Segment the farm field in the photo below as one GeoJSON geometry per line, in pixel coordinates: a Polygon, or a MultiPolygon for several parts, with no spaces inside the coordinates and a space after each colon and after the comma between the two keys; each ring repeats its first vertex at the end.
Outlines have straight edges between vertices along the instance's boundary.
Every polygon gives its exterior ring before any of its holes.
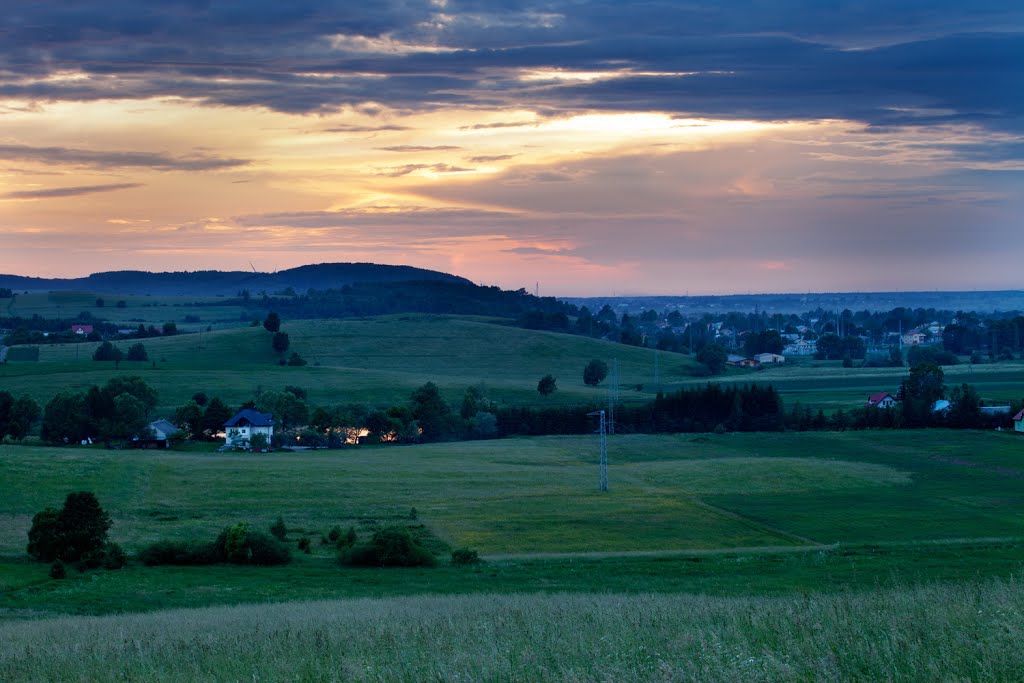
{"type": "Polygon", "coordinates": [[[617,435],[609,439],[611,491],[597,492],[596,437],[552,437],[249,455],[196,450],[155,452],[0,445],[0,680],[187,680],[284,679],[380,681],[409,680],[941,680],[951,672],[970,680],[1013,680],[1024,664],[1021,571],[1024,567],[1024,439],[1009,432],[922,430],[688,435],[617,435]],[[95,570],[55,581],[23,551],[32,514],[76,490],[93,490],[114,521],[110,536],[133,554],[156,539],[211,540],[223,526],[244,520],[265,530],[279,514],[286,522],[295,560],[287,566],[144,567],[137,560],[118,571],[95,570]],[[363,538],[384,523],[423,528],[439,547],[478,549],[485,563],[462,568],[442,560],[434,568],[368,569],[341,567],[321,536],[335,525],[355,528],[363,538]],[[310,555],[294,549],[303,535],[314,539],[310,555]]]}
{"type": "Polygon", "coordinates": [[[73,318],[83,311],[108,321],[134,327],[141,322],[159,327],[163,322],[175,322],[180,329],[191,330],[211,324],[237,326],[247,324],[240,319],[245,309],[239,306],[222,304],[224,298],[189,296],[144,296],[67,291],[18,293],[14,299],[0,300],[0,311],[3,315],[30,318],[35,315],[45,318],[73,318]],[[188,314],[200,317],[200,323],[189,323],[184,319],[188,314]],[[104,307],[96,307],[96,299],[103,299],[104,307]],[[117,307],[118,301],[124,301],[124,307],[117,307]],[[193,306],[201,302],[203,306],[193,306]]]}
{"type": "MultiPolygon", "coordinates": [[[[895,394],[902,380],[908,375],[908,368],[841,368],[841,361],[812,361],[788,366],[773,367],[760,371],[739,370],[715,379],[715,381],[740,383],[749,382],[770,383],[782,394],[788,408],[796,402],[830,413],[838,409],[846,411],[861,409],[868,396],[879,391],[888,391],[895,394]]],[[[1001,361],[993,363],[973,366],[967,363],[943,367],[947,388],[964,383],[973,385],[987,404],[1006,404],[1024,398],[1024,361],[1001,361]]],[[[679,382],[665,383],[665,390],[686,386],[699,385],[707,381],[690,379],[679,382]]]]}
{"type": "Polygon", "coordinates": [[[6,609],[95,613],[249,601],[440,592],[628,591],[703,592],[728,595],[768,594],[870,585],[891,580],[946,580],[976,576],[1010,576],[1024,561],[1024,497],[1020,493],[1024,441],[1012,433],[927,431],[613,437],[610,445],[611,491],[597,493],[593,438],[556,437],[264,455],[177,452],[112,452],[103,450],[0,446],[0,475],[8,492],[0,506],[0,584],[6,609]],[[444,544],[476,548],[489,561],[482,572],[452,567],[377,572],[339,569],[328,546],[319,546],[287,568],[141,568],[94,573],[66,582],[47,581],[46,566],[26,561],[23,548],[32,513],[61,501],[70,490],[93,490],[115,521],[110,535],[131,553],[159,538],[210,539],[224,526],[242,520],[264,529],[280,514],[293,532],[317,539],[335,524],[366,532],[378,523],[422,524],[444,544]]]}
{"type": "MultiPolygon", "coordinates": [[[[312,403],[341,403],[355,401],[387,405],[407,400],[413,390],[427,381],[435,381],[450,401],[459,402],[466,387],[485,381],[492,399],[518,404],[545,405],[573,404],[604,400],[605,387],[587,387],[582,380],[583,367],[591,358],[619,359],[621,385],[633,387],[653,379],[655,351],[576,336],[526,330],[481,319],[439,316],[393,316],[333,321],[286,321],[281,328],[290,336],[290,349],[300,353],[310,364],[302,367],[281,367],[268,334],[262,327],[247,327],[143,340],[150,362],[122,362],[120,367],[90,360],[97,343],[40,346],[40,362],[0,364],[0,380],[11,393],[28,393],[43,403],[62,389],[83,389],[119,374],[138,374],[158,390],[163,410],[184,403],[200,389],[236,405],[252,398],[259,388],[281,390],[286,384],[307,387],[312,403]],[[558,378],[558,392],[544,400],[536,393],[537,381],[548,372],[558,378]]],[[[684,378],[694,363],[687,356],[661,354],[661,376],[684,378]]],[[[650,395],[624,391],[624,399],[650,395]]],[[[135,342],[120,342],[125,348],[135,342]]]]}
{"type": "MultiPolygon", "coordinates": [[[[290,335],[291,347],[310,363],[303,367],[280,367],[265,329],[249,327],[235,327],[173,337],[144,339],[150,362],[122,362],[120,368],[90,360],[97,343],[40,346],[40,362],[13,362],[0,366],[0,382],[14,394],[27,393],[43,404],[61,389],[82,390],[120,374],[139,374],[160,393],[160,410],[167,411],[187,401],[195,391],[202,390],[236,405],[252,398],[259,389],[282,389],[286,384],[306,387],[314,405],[362,401],[371,405],[389,405],[405,401],[416,387],[433,380],[451,402],[457,403],[468,386],[484,381],[493,400],[518,405],[545,406],[575,404],[605,400],[605,386],[589,387],[582,383],[582,367],[592,358],[619,362],[619,398],[625,402],[649,400],[656,394],[655,364],[663,391],[704,385],[709,379],[690,376],[694,361],[688,356],[611,343],[579,336],[527,330],[502,324],[500,320],[453,316],[404,315],[329,321],[286,321],[282,329],[290,335]],[[558,379],[558,391],[544,399],[535,391],[538,379],[549,372],[558,379]]],[[[895,392],[907,368],[841,368],[839,362],[811,362],[759,371],[736,371],[712,379],[717,382],[771,383],[780,391],[788,409],[796,402],[827,411],[860,409],[869,394],[882,390],[895,392]]],[[[1007,361],[990,364],[945,367],[947,385],[970,382],[989,404],[1020,400],[1024,391],[1024,361],[1007,361]]],[[[120,342],[124,348],[135,342],[120,342]]]]}

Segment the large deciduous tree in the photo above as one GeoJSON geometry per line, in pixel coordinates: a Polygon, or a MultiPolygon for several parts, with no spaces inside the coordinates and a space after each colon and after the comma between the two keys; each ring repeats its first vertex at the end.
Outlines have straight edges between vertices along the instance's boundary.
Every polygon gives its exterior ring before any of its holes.
{"type": "Polygon", "coordinates": [[[583,373],[583,379],[585,384],[591,386],[595,386],[606,378],[608,371],[608,366],[604,361],[597,359],[592,359],[585,367],[583,373]]]}
{"type": "Polygon", "coordinates": [[[77,492],[68,494],[61,509],[47,508],[35,515],[28,535],[29,541],[27,550],[30,555],[39,560],[49,562],[56,560],[75,562],[102,551],[107,539],[107,533],[112,523],[109,516],[101,507],[95,495],[90,492],[77,492]]]}

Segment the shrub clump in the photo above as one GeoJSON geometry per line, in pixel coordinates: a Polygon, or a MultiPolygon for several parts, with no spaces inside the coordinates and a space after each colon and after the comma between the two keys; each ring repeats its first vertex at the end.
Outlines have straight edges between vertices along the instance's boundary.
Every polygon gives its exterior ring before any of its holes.
{"type": "Polygon", "coordinates": [[[249,564],[267,566],[285,564],[291,562],[291,554],[287,547],[275,538],[263,533],[251,530],[247,523],[238,523],[224,529],[218,536],[214,543],[214,550],[219,560],[235,564],[249,564]]]}
{"type": "Polygon", "coordinates": [[[272,536],[281,541],[285,541],[287,534],[287,528],[283,519],[283,517],[279,516],[269,529],[272,536]]]}
{"type": "Polygon", "coordinates": [[[187,542],[167,540],[160,540],[143,549],[139,554],[139,559],[147,566],[165,565],[186,566],[197,566],[213,564],[218,561],[213,550],[212,544],[198,544],[187,542]]]}
{"type": "Polygon", "coordinates": [[[480,564],[482,561],[479,556],[477,551],[467,548],[461,548],[454,550],[451,554],[451,564],[458,566],[467,566],[480,564]]]}
{"type": "Polygon", "coordinates": [[[375,532],[368,542],[358,543],[350,547],[342,549],[339,555],[340,562],[345,565],[366,567],[423,566],[434,566],[435,558],[406,528],[398,526],[386,526],[375,532]]]}
{"type": "Polygon", "coordinates": [[[148,566],[163,565],[198,566],[219,563],[246,564],[265,566],[288,564],[292,558],[288,547],[268,534],[252,530],[247,523],[238,523],[225,528],[212,543],[200,543],[165,540],[158,541],[143,549],[139,554],[140,560],[148,566]]]}

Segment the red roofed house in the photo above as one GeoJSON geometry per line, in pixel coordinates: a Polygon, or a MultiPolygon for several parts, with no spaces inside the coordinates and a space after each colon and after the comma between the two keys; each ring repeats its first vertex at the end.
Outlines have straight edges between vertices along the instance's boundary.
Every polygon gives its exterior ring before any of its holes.
{"type": "Polygon", "coordinates": [[[866,402],[867,407],[876,407],[882,409],[886,409],[894,407],[898,401],[888,392],[879,392],[870,396],[866,402]]]}
{"type": "Polygon", "coordinates": [[[1013,417],[1014,425],[1014,430],[1018,432],[1024,432],[1024,408],[1013,417]]]}
{"type": "Polygon", "coordinates": [[[76,334],[86,335],[91,334],[94,330],[93,325],[71,324],[71,330],[76,334]]]}

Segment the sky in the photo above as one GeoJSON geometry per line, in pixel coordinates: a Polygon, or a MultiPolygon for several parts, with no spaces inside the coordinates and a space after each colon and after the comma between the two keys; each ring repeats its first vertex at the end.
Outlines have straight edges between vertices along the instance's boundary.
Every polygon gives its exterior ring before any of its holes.
{"type": "Polygon", "coordinates": [[[1024,4],[1017,2],[749,0],[724,3],[659,0],[378,0],[372,1],[42,0],[7,4],[0,16],[0,273],[70,278],[107,270],[277,270],[320,261],[405,264],[459,274],[481,284],[566,296],[769,292],[1024,289],[1024,4]]]}

